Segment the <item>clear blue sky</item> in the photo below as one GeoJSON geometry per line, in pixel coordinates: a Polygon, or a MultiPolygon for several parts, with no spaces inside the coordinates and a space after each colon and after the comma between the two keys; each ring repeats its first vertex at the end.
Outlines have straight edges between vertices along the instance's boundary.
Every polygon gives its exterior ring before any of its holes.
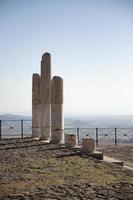
{"type": "Polygon", "coordinates": [[[62,76],[64,79],[65,96],[64,101],[64,108],[65,114],[79,114],[83,115],[98,114],[133,114],[133,0],[41,0],[0,0],[0,112],[17,112],[24,113],[31,112],[31,82],[32,73],[36,72],[40,72],[40,62],[42,53],[47,51],[51,53],[52,59],[52,74],[62,76]]]}

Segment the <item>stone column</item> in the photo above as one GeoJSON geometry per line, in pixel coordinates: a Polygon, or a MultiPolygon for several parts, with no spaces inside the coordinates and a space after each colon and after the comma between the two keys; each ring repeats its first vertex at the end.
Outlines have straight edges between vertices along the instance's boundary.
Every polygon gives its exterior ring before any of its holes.
{"type": "Polygon", "coordinates": [[[40,132],[40,116],[41,118],[40,113],[40,78],[39,74],[33,74],[32,81],[32,137],[36,139],[39,139],[41,133],[40,132]]]}
{"type": "Polygon", "coordinates": [[[50,138],[51,132],[50,121],[51,123],[51,57],[49,53],[44,53],[42,57],[41,64],[41,139],[48,140],[50,138]]]}
{"type": "Polygon", "coordinates": [[[51,143],[60,144],[64,142],[64,125],[63,108],[63,79],[61,77],[55,76],[54,76],[51,82],[51,143]]]}

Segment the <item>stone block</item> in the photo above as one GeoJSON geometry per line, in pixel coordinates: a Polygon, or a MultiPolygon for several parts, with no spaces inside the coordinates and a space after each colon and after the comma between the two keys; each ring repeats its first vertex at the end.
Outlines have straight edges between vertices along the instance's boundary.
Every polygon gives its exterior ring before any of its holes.
{"type": "Polygon", "coordinates": [[[68,147],[73,147],[77,145],[77,135],[75,134],[65,134],[65,145],[68,147]]]}
{"type": "Polygon", "coordinates": [[[93,153],[95,149],[95,140],[93,138],[85,137],[86,138],[82,138],[82,151],[86,153],[93,153]]]}

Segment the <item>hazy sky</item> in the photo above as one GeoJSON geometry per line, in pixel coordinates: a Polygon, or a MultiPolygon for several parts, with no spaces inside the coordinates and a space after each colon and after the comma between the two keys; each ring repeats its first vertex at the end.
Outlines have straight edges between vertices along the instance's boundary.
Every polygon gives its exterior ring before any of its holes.
{"type": "Polygon", "coordinates": [[[20,112],[24,113],[31,112],[31,103],[32,73],[36,72],[40,72],[40,62],[42,53],[47,51],[51,53],[52,59],[52,75],[58,75],[64,77],[64,106],[65,114],[80,114],[84,115],[97,114],[133,114],[133,0],[22,0],[0,0],[0,112],[20,112]]]}

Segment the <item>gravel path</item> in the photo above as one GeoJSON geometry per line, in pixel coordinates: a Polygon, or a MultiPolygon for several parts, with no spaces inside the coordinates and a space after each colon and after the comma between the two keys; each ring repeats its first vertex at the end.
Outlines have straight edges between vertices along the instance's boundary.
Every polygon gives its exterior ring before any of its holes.
{"type": "Polygon", "coordinates": [[[87,156],[66,148],[60,146],[49,144],[45,144],[41,141],[33,141],[30,139],[18,139],[16,140],[1,140],[0,143],[0,200],[7,200],[11,199],[16,200],[38,200],[49,199],[65,200],[75,199],[73,200],[92,199],[96,200],[99,199],[108,199],[112,200],[114,199],[133,200],[133,171],[127,170],[119,166],[113,165],[96,160],[92,158],[88,158],[87,156]]]}

